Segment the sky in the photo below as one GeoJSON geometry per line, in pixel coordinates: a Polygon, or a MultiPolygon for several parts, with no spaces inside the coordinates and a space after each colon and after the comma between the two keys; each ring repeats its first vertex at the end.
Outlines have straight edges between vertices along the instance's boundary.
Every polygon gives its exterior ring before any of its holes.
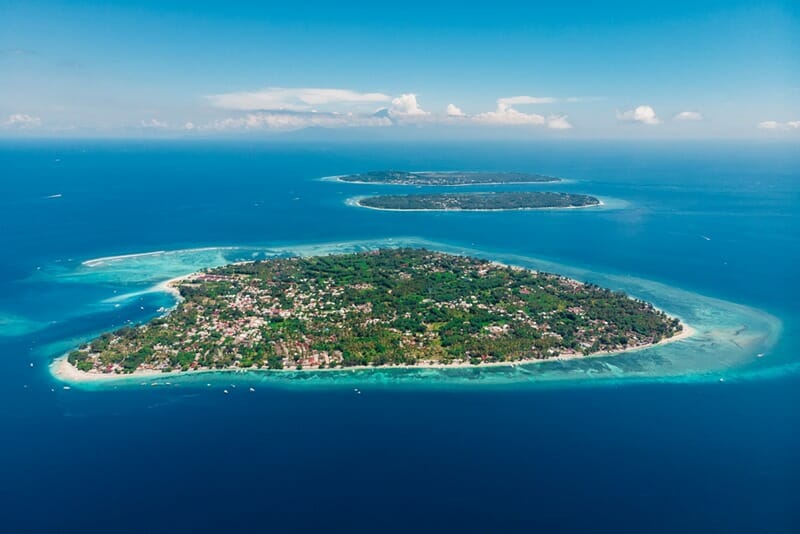
{"type": "Polygon", "coordinates": [[[31,0],[0,0],[0,137],[185,137],[292,136],[304,131],[332,137],[551,138],[607,139],[678,138],[800,139],[800,1],[676,0],[654,4],[638,1],[485,3],[396,1],[359,5],[340,2],[259,2],[31,0]]]}

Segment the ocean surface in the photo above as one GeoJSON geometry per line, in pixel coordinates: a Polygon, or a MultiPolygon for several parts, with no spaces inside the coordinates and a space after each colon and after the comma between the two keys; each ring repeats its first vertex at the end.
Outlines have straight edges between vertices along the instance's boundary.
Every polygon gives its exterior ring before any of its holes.
{"type": "Polygon", "coordinates": [[[0,147],[0,529],[7,532],[370,531],[800,532],[800,284],[800,152],[796,145],[728,143],[396,143],[4,141],[0,147]],[[75,345],[105,330],[150,319],[175,301],[155,287],[168,278],[235,260],[403,245],[431,247],[555,272],[625,290],[681,317],[697,331],[691,339],[624,355],[510,368],[306,373],[217,373],[66,385],[53,377],[49,365],[75,345]],[[443,190],[340,183],[323,177],[381,169],[526,171],[566,178],[563,184],[458,188],[462,190],[549,190],[599,195],[603,208],[488,213],[382,212],[347,205],[350,198],[382,192],[443,190]]]}

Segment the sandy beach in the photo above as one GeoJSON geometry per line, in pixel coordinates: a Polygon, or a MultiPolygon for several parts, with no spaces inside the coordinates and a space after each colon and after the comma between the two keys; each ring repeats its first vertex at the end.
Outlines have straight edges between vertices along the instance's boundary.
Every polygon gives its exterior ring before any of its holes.
{"type": "Polygon", "coordinates": [[[481,209],[444,208],[442,209],[432,208],[420,209],[406,209],[382,208],[364,205],[360,202],[367,197],[363,196],[348,198],[345,203],[350,206],[379,211],[404,212],[487,212],[520,211],[535,211],[562,210],[596,208],[604,207],[605,205],[601,198],[597,204],[579,206],[549,207],[513,208],[481,209]]]}
{"type": "Polygon", "coordinates": [[[55,378],[68,383],[76,383],[106,381],[162,378],[178,376],[197,375],[207,373],[279,373],[302,372],[306,373],[321,372],[346,372],[371,370],[378,371],[397,369],[444,369],[502,367],[531,366],[548,362],[604,357],[624,354],[684,340],[695,334],[697,330],[682,322],[683,330],[672,337],[663,339],[657,343],[637,346],[615,351],[601,351],[587,355],[577,354],[562,354],[544,359],[531,359],[506,362],[491,362],[474,365],[467,361],[445,364],[429,362],[422,362],[412,365],[359,366],[321,369],[314,368],[273,370],[253,368],[200,369],[196,370],[163,372],[158,370],[143,370],[128,374],[85,372],[79,370],[68,362],[67,354],[55,359],[50,366],[50,372],[55,378]]]}
{"type": "MultiPolygon", "coordinates": [[[[662,339],[658,343],[642,345],[613,351],[601,351],[587,355],[570,353],[564,353],[544,359],[533,359],[497,362],[486,362],[475,365],[467,361],[463,361],[446,364],[431,362],[421,362],[411,365],[358,366],[320,369],[316,368],[305,368],[298,372],[347,372],[371,370],[412,369],[443,369],[501,367],[509,367],[534,365],[549,362],[602,357],[622,354],[685,340],[696,333],[695,329],[683,321],[679,316],[683,330],[669,338],[662,339]]],[[[265,372],[282,373],[297,372],[295,368],[276,370],[253,368],[200,369],[187,371],[180,370],[165,372],[158,370],[143,370],[128,374],[85,372],[79,370],[67,361],[67,353],[53,360],[50,366],[50,372],[55,378],[68,383],[142,379],[149,378],[192,375],[223,372],[228,373],[265,372]]],[[[179,283],[197,276],[198,271],[166,280],[153,287],[151,291],[167,292],[177,300],[171,310],[183,300],[177,287],[179,283]]],[[[496,265],[513,268],[524,268],[496,261],[490,261],[496,265]]],[[[243,264],[252,263],[252,259],[234,263],[243,264]]],[[[654,306],[659,311],[665,312],[654,306]]]]}
{"type": "Polygon", "coordinates": [[[160,283],[152,290],[159,291],[168,293],[175,297],[176,301],[176,304],[183,300],[179,290],[178,291],[177,285],[181,282],[195,277],[199,273],[192,273],[173,278],[160,283]]]}
{"type": "Polygon", "coordinates": [[[338,177],[331,177],[328,179],[323,178],[324,181],[329,181],[348,184],[361,185],[387,186],[406,187],[471,187],[494,186],[542,185],[549,185],[557,183],[563,183],[567,181],[560,179],[549,181],[517,182],[482,182],[468,183],[446,184],[410,183],[373,182],[344,180],[338,177]]]}

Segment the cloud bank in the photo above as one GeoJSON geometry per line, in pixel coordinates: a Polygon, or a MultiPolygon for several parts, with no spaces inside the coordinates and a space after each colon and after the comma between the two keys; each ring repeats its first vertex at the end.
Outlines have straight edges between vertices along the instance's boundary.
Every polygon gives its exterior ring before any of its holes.
{"type": "Polygon", "coordinates": [[[21,113],[9,115],[8,117],[3,123],[4,126],[10,128],[26,129],[38,127],[41,125],[41,118],[21,113]]]}
{"type": "MultiPolygon", "coordinates": [[[[564,131],[574,129],[573,123],[558,105],[594,99],[596,97],[564,97],[523,95],[503,96],[496,99],[493,108],[468,112],[454,103],[436,102],[437,109],[429,109],[418,93],[410,92],[392,94],[331,87],[268,87],[260,90],[226,92],[203,96],[202,104],[195,115],[178,116],[169,109],[150,111],[156,115],[136,115],[136,110],[128,110],[128,114],[120,120],[119,131],[123,134],[138,132],[142,135],[198,135],[203,133],[288,131],[309,128],[374,128],[411,126],[461,128],[535,128],[564,131]],[[545,113],[538,106],[550,106],[545,113]]],[[[49,131],[64,131],[68,127],[78,132],[91,132],[93,127],[85,122],[62,127],[54,116],[42,120],[37,114],[15,113],[0,119],[0,130],[5,135],[29,135],[39,131],[44,121],[49,131]]],[[[98,124],[97,131],[112,132],[109,124],[98,124]]]]}
{"type": "Polygon", "coordinates": [[[497,100],[497,105],[502,105],[509,106],[525,104],[548,104],[557,102],[558,99],[551,97],[539,97],[522,95],[520,96],[505,97],[497,100]]]}
{"type": "Polygon", "coordinates": [[[192,125],[192,130],[205,131],[248,131],[267,130],[288,131],[314,127],[325,128],[368,127],[390,126],[394,123],[388,117],[375,115],[369,116],[349,114],[302,112],[261,112],[259,113],[249,113],[243,116],[220,119],[199,127],[192,125]]]}
{"type": "MultiPolygon", "coordinates": [[[[315,88],[268,88],[260,91],[227,93],[206,97],[213,107],[226,110],[248,112],[242,115],[219,119],[203,126],[184,126],[184,130],[242,131],[259,130],[292,130],[313,127],[332,128],[355,127],[380,127],[393,125],[444,124],[506,126],[543,126],[556,130],[567,130],[573,127],[564,114],[551,114],[546,117],[540,113],[521,111],[514,106],[550,104],[568,99],[522,95],[497,98],[495,110],[470,115],[454,104],[448,104],[444,114],[431,113],[423,108],[416,93],[404,93],[394,97],[381,93],[366,93],[345,89],[315,88]],[[388,103],[374,111],[368,111],[368,107],[377,103],[388,103]]],[[[161,127],[154,119],[142,122],[142,127],[161,127]]]]}
{"type": "Polygon", "coordinates": [[[676,114],[673,118],[673,120],[678,121],[703,121],[704,117],[701,113],[694,111],[684,111],[676,114]]]}
{"type": "Polygon", "coordinates": [[[512,107],[504,101],[508,99],[499,99],[497,103],[497,107],[495,111],[486,112],[480,113],[472,117],[473,121],[479,124],[504,125],[541,125],[545,123],[545,119],[542,115],[534,113],[527,113],[521,112],[512,107]]]}
{"type": "Polygon", "coordinates": [[[572,129],[573,127],[571,123],[567,119],[567,115],[550,115],[547,120],[547,127],[551,129],[561,130],[572,129]]]}
{"type": "Polygon", "coordinates": [[[271,87],[259,91],[249,92],[236,92],[211,95],[207,97],[212,106],[222,109],[244,111],[260,111],[265,110],[288,111],[311,111],[318,107],[330,105],[357,105],[374,104],[389,101],[391,97],[385,94],[376,92],[363,93],[345,89],[319,88],[287,88],[271,87]]]}
{"type": "Polygon", "coordinates": [[[780,122],[772,120],[759,122],[757,126],[758,129],[775,130],[789,130],[800,129],[800,121],[794,121],[780,122]]]}
{"type": "Polygon", "coordinates": [[[565,130],[574,128],[565,115],[551,114],[546,118],[542,115],[537,113],[522,112],[512,106],[516,105],[543,104],[551,104],[560,100],[553,97],[540,97],[521,95],[522,96],[503,97],[496,100],[496,111],[479,113],[471,117],[472,122],[479,124],[510,126],[521,126],[530,125],[534,126],[545,125],[550,129],[565,130]]]}
{"type": "Polygon", "coordinates": [[[152,118],[148,120],[142,120],[139,125],[141,128],[162,129],[166,129],[170,126],[166,122],[155,119],[157,118],[152,118]]]}

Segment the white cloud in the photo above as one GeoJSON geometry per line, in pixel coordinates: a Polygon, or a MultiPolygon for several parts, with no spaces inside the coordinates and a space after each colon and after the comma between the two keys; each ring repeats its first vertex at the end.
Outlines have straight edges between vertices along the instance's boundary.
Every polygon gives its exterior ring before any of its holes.
{"type": "Polygon", "coordinates": [[[781,130],[800,129],[800,121],[794,121],[780,122],[771,120],[758,123],[757,128],[762,129],[777,130],[781,130]]]}
{"type": "Polygon", "coordinates": [[[264,112],[260,113],[250,113],[242,117],[228,118],[215,121],[197,129],[220,131],[248,131],[269,130],[284,131],[297,130],[312,127],[331,128],[354,127],[387,126],[392,124],[391,120],[385,117],[349,114],[307,112],[303,113],[291,112],[264,112]]]}
{"type": "Polygon", "coordinates": [[[429,115],[429,112],[423,110],[419,105],[417,101],[416,94],[408,93],[400,96],[392,100],[389,110],[389,114],[392,116],[404,117],[415,116],[424,116],[429,115]]]}
{"type": "Polygon", "coordinates": [[[701,113],[694,111],[684,111],[677,114],[673,117],[673,120],[678,121],[703,121],[704,117],[701,113]]]}
{"type": "Polygon", "coordinates": [[[625,122],[632,122],[651,125],[656,125],[661,123],[660,119],[658,118],[654,109],[648,105],[640,105],[634,109],[623,112],[617,112],[617,120],[625,122]]]}
{"type": "Polygon", "coordinates": [[[452,117],[466,117],[465,113],[458,107],[453,104],[448,104],[446,110],[447,116],[452,117]]]}
{"type": "Polygon", "coordinates": [[[573,128],[572,124],[568,121],[566,115],[556,115],[552,114],[547,119],[547,127],[551,129],[556,129],[560,130],[571,129],[573,128]]]}
{"type": "Polygon", "coordinates": [[[155,118],[148,120],[144,120],[140,121],[140,128],[164,129],[168,128],[168,124],[155,118]]]}
{"type": "Polygon", "coordinates": [[[472,118],[474,122],[485,124],[502,125],[541,125],[545,123],[545,118],[541,115],[533,113],[523,113],[498,100],[496,111],[486,112],[477,114],[472,118]]]}
{"type": "Polygon", "coordinates": [[[551,97],[538,97],[521,95],[521,96],[504,97],[497,100],[497,105],[503,105],[510,106],[524,104],[546,104],[558,102],[558,99],[551,97]]]}
{"type": "Polygon", "coordinates": [[[497,99],[497,107],[495,111],[480,113],[472,117],[472,121],[480,124],[503,125],[545,125],[552,129],[572,129],[572,125],[568,120],[566,115],[551,114],[546,119],[542,114],[522,112],[511,106],[515,105],[558,103],[559,99],[552,97],[514,96],[497,99]]]}
{"type": "Polygon", "coordinates": [[[373,118],[377,118],[400,124],[428,122],[435,122],[445,118],[439,115],[433,115],[429,112],[422,109],[417,100],[417,95],[412,93],[406,93],[392,99],[390,107],[380,108],[370,116],[373,118]]]}
{"type": "Polygon", "coordinates": [[[13,114],[8,116],[7,120],[3,122],[3,125],[10,128],[17,128],[24,129],[37,127],[41,125],[41,119],[38,117],[31,116],[27,114],[18,113],[20,114],[13,114]]]}
{"type": "Polygon", "coordinates": [[[271,87],[259,91],[249,92],[236,92],[211,95],[207,97],[213,106],[225,109],[245,111],[274,110],[289,111],[312,111],[316,107],[330,105],[362,105],[389,101],[390,97],[382,93],[362,93],[346,89],[318,88],[287,88],[271,87]]]}
{"type": "MultiPolygon", "coordinates": [[[[404,93],[393,98],[381,93],[357,93],[353,91],[340,89],[297,89],[269,88],[262,91],[220,94],[208,97],[212,104],[219,107],[246,112],[234,116],[220,119],[204,125],[187,124],[179,129],[205,131],[232,131],[295,130],[312,127],[324,128],[381,127],[397,125],[444,124],[510,126],[532,125],[546,127],[556,130],[564,130],[573,128],[566,115],[529,113],[515,109],[519,105],[549,104],[568,100],[551,97],[540,97],[523,95],[499,98],[495,110],[470,116],[453,103],[447,105],[444,113],[431,113],[422,108],[416,93],[404,93]],[[373,111],[369,111],[368,103],[387,102],[385,106],[373,111]]],[[[573,97],[570,101],[579,101],[583,98],[573,97]]]]}

